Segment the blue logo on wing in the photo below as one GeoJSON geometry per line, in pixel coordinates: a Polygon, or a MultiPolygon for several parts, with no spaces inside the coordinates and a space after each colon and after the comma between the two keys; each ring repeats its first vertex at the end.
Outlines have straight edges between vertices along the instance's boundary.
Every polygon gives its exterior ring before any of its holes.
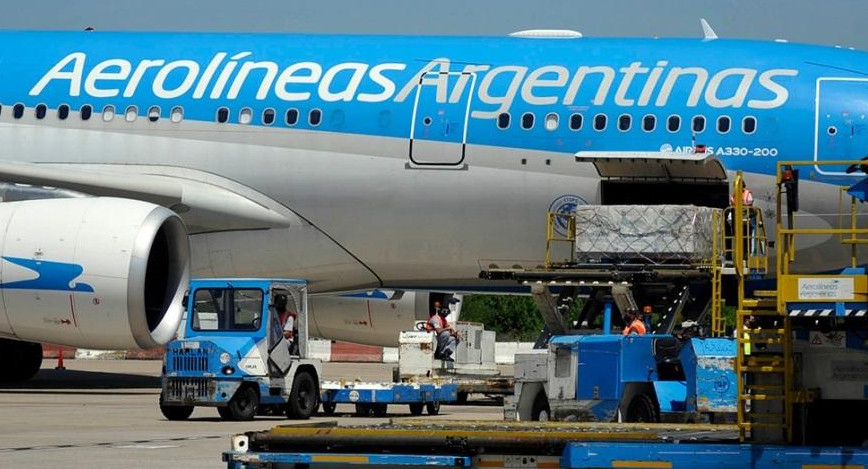
{"type": "Polygon", "coordinates": [[[31,270],[38,274],[37,278],[0,284],[0,289],[21,289],[44,290],[90,292],[94,291],[93,287],[85,283],[77,283],[73,281],[83,273],[83,267],[76,264],[18,258],[3,256],[4,260],[31,270]]]}

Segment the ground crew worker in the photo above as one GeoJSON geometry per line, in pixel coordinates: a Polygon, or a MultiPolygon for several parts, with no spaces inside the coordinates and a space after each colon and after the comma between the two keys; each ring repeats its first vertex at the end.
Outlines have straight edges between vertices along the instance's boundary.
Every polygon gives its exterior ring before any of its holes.
{"type": "Polygon", "coordinates": [[[297,331],[296,326],[297,314],[287,308],[288,300],[286,295],[275,295],[275,310],[279,315],[280,324],[281,324],[284,336],[289,344],[289,349],[291,354],[296,354],[295,345],[296,347],[295,338],[297,331]]]}
{"type": "Polygon", "coordinates": [[[650,327],[651,316],[652,316],[653,311],[652,306],[648,305],[644,305],[643,310],[642,317],[643,323],[646,327],[646,329],[650,327]]]}
{"type": "Polygon", "coordinates": [[[646,327],[640,316],[636,310],[630,309],[625,313],[624,318],[626,325],[622,333],[625,337],[631,334],[644,335],[646,332],[646,327]]]}
{"type": "Polygon", "coordinates": [[[454,361],[453,356],[457,348],[457,345],[461,337],[458,331],[451,327],[448,323],[446,317],[450,313],[450,309],[440,307],[440,301],[434,303],[434,313],[429,318],[425,328],[434,331],[437,337],[437,346],[434,354],[434,358],[446,361],[454,361]]]}
{"type": "MultiPolygon", "coordinates": [[[[756,226],[757,222],[755,213],[750,209],[753,205],[754,199],[752,193],[747,187],[746,183],[742,182],[742,195],[741,193],[742,205],[746,208],[747,214],[747,220],[745,237],[746,241],[745,249],[749,249],[749,253],[752,254],[756,252],[757,245],[756,234],[756,226]]],[[[735,204],[734,194],[730,194],[730,204],[734,206],[735,204]]]]}

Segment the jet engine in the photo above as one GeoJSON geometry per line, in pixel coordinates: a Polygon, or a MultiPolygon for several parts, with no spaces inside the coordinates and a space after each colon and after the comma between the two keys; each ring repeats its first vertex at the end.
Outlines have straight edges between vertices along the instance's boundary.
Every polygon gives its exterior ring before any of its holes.
{"type": "Polygon", "coordinates": [[[460,313],[460,295],[436,292],[410,292],[383,290],[374,290],[340,295],[314,296],[310,299],[310,335],[370,345],[389,346],[397,346],[400,331],[412,329],[416,321],[427,320],[434,310],[434,303],[438,301],[452,311],[447,319],[451,322],[457,321],[460,313]]]}
{"type": "MultiPolygon", "coordinates": [[[[185,227],[178,215],[164,207],[135,200],[101,197],[89,197],[0,203],[0,324],[0,336],[21,341],[46,342],[67,346],[107,349],[149,348],[169,342],[177,331],[183,312],[182,300],[189,280],[189,246],[185,227]]],[[[0,348],[20,353],[33,347],[24,342],[3,339],[0,348]]]]}

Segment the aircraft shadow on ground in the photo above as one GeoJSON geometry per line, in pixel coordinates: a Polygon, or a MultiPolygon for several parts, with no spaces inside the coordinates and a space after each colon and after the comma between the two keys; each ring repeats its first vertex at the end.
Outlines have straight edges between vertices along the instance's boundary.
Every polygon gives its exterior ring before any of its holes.
{"type": "MultiPolygon", "coordinates": [[[[113,390],[146,389],[159,389],[161,385],[160,378],[156,376],[122,373],[113,373],[90,371],[71,370],[41,369],[31,380],[21,383],[0,383],[0,393],[21,393],[31,391],[48,392],[52,391],[67,394],[85,394],[93,392],[102,392],[113,390]]],[[[140,394],[153,394],[152,390],[140,394]]]]}

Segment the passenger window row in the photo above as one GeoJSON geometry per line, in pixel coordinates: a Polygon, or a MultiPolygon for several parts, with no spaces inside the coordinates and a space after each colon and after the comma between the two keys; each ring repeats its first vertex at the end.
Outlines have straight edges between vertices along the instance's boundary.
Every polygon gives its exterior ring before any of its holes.
{"type": "MultiPolygon", "coordinates": [[[[139,110],[137,106],[131,105],[123,110],[123,118],[128,122],[134,122],[139,116],[139,110]]],[[[184,118],[184,109],[180,106],[176,106],[171,109],[168,117],[171,122],[176,123],[181,122],[184,118]]],[[[150,122],[156,122],[160,120],[162,115],[160,106],[150,106],[145,115],[150,122]]],[[[117,114],[115,107],[112,105],[107,105],[102,108],[101,114],[102,120],[107,122],[113,120],[117,114]]],[[[93,105],[85,104],[78,109],[80,119],[84,121],[90,120],[94,112],[93,105]]],[[[62,104],[56,110],[56,117],[60,120],[65,120],[69,118],[71,110],[70,105],[62,104]]],[[[44,104],[38,104],[34,109],[34,115],[37,120],[41,120],[46,118],[48,114],[48,107],[44,104]]],[[[18,103],[12,106],[12,112],[13,118],[18,119],[24,118],[25,108],[24,104],[18,103]]],[[[0,113],[2,113],[2,105],[0,105],[0,113]]]]}
{"type": "MultiPolygon", "coordinates": [[[[679,132],[682,127],[682,119],[680,115],[671,115],[666,118],[665,126],[668,132],[673,133],[679,132]]],[[[641,129],[645,132],[654,132],[657,127],[657,115],[647,114],[641,118],[641,129]]],[[[732,119],[728,116],[718,116],[716,123],[716,129],[719,134],[726,134],[730,132],[732,125],[732,119]]],[[[608,124],[608,114],[599,113],[593,116],[593,129],[598,132],[606,131],[608,124]]],[[[631,130],[633,125],[633,117],[629,114],[621,114],[617,120],[617,129],[622,132],[627,132],[631,130]]],[[[741,129],[744,134],[752,134],[756,132],[757,120],[754,116],[747,116],[742,119],[741,129]]],[[[545,116],[544,127],[548,132],[558,130],[560,117],[557,113],[549,113],[545,116]]],[[[693,116],[691,123],[691,132],[696,133],[703,133],[706,129],[706,119],[703,115],[693,116]]],[[[584,122],[584,116],[580,113],[570,114],[569,123],[570,131],[578,131],[582,129],[584,122]]],[[[535,113],[528,112],[521,115],[520,127],[524,130],[529,130],[534,127],[535,113]]],[[[502,130],[509,129],[511,118],[511,113],[500,113],[497,119],[497,127],[502,130]]]]}
{"type": "MultiPolygon", "coordinates": [[[[560,125],[560,116],[556,113],[547,113],[544,118],[543,127],[548,131],[556,131],[560,125]]],[[[641,129],[645,132],[654,132],[657,127],[657,115],[647,114],[641,118],[641,129]]],[[[606,131],[608,124],[608,114],[599,113],[594,115],[592,125],[594,130],[598,132],[606,131]]],[[[671,115],[666,118],[666,130],[671,133],[680,132],[682,125],[681,115],[671,115]]],[[[621,132],[629,132],[633,127],[633,117],[629,114],[621,114],[617,120],[617,129],[621,132]]],[[[718,116],[716,123],[716,129],[719,134],[726,134],[730,132],[732,125],[730,116],[718,116]]],[[[752,134],[756,132],[757,120],[753,115],[742,118],[741,129],[744,134],[752,134]]],[[[284,123],[288,126],[296,126],[300,121],[300,111],[292,107],[284,113],[284,123]]],[[[574,113],[569,116],[568,126],[571,131],[580,131],[584,124],[584,116],[580,113],[574,113]]],[[[241,108],[238,114],[238,124],[253,124],[254,112],[250,107],[241,108]]],[[[520,127],[524,130],[534,129],[535,124],[535,113],[527,112],[520,116],[520,127]]],[[[691,126],[692,133],[703,133],[706,129],[706,118],[700,115],[692,117],[691,126]]],[[[261,123],[265,125],[273,125],[277,119],[275,108],[267,108],[261,112],[261,123]]],[[[322,110],[314,108],[309,111],[307,117],[308,125],[315,127],[322,123],[322,110]]],[[[131,105],[124,109],[123,118],[128,122],[136,121],[139,116],[138,106],[131,105]]],[[[178,123],[184,119],[184,107],[174,106],[168,116],[171,122],[178,123]]],[[[162,115],[160,106],[150,106],[145,115],[150,122],[158,122],[162,115]]],[[[497,119],[497,127],[502,130],[509,129],[511,122],[511,113],[500,113],[497,119]]],[[[230,119],[230,109],[226,107],[219,107],[216,113],[216,123],[227,123],[230,119]]],[[[106,122],[114,120],[117,113],[113,105],[107,105],[102,108],[101,117],[106,122]]],[[[94,110],[91,105],[85,104],[79,110],[80,119],[86,121],[92,117],[94,110]]],[[[66,120],[71,112],[70,106],[64,104],[57,107],[57,119],[66,120]]],[[[41,120],[47,116],[48,110],[46,104],[38,104],[34,111],[36,119],[41,120]]],[[[18,102],[12,109],[14,119],[22,119],[26,107],[18,102]]]]}

